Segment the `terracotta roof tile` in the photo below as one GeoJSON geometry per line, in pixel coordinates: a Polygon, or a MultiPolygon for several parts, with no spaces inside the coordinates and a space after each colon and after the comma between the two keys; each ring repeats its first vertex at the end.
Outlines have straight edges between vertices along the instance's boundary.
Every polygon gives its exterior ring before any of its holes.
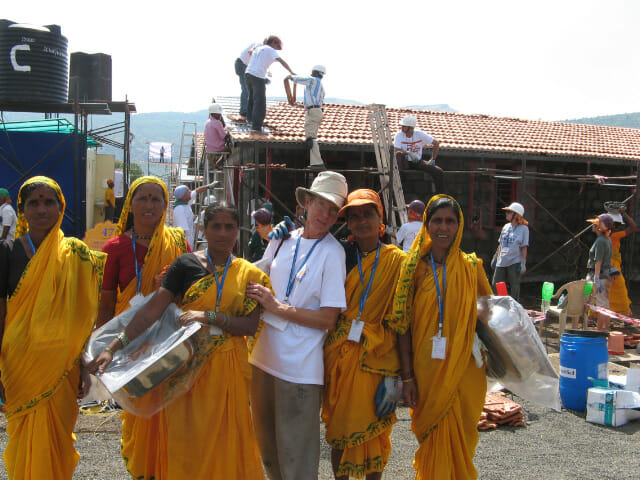
{"type": "MultiPolygon", "coordinates": [[[[425,131],[439,140],[441,149],[445,151],[458,150],[469,150],[493,152],[512,152],[547,155],[597,157],[620,159],[640,160],[640,130],[636,129],[517,119],[479,114],[471,115],[447,112],[388,108],[387,112],[390,126],[394,134],[401,118],[408,114],[414,114],[418,119],[418,129],[425,131]]],[[[324,117],[319,129],[318,138],[320,144],[371,145],[371,136],[367,106],[324,104],[324,117]]],[[[234,125],[233,137],[236,142],[257,141],[272,143],[298,143],[304,141],[304,108],[300,105],[291,106],[284,101],[269,106],[264,124],[270,133],[258,134],[240,129],[239,125],[234,125]]]]}

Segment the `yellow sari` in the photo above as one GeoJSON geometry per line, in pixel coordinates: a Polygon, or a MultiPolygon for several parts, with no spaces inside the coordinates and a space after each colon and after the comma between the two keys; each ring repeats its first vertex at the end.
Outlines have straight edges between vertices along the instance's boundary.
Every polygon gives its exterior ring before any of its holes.
{"type": "MultiPolygon", "coordinates": [[[[165,434],[166,424],[163,410],[149,418],[141,418],[127,412],[122,412],[122,455],[128,470],[134,478],[147,479],[152,477],[151,472],[155,472],[156,478],[164,478],[162,466],[167,453],[155,439],[165,434]]],[[[180,229],[165,226],[166,209],[153,234],[145,257],[141,283],[141,293],[146,296],[155,290],[155,277],[164,266],[171,265],[176,258],[188,250],[184,232],[180,229]]],[[[116,230],[118,236],[129,229],[132,221],[130,217],[131,203],[134,193],[139,186],[146,183],[158,184],[162,189],[166,205],[169,205],[169,195],[164,182],[154,176],[144,176],[135,180],[129,189],[116,230]]],[[[129,301],[136,295],[137,281],[135,277],[122,291],[118,291],[115,313],[117,315],[129,308],[129,301]]]]}
{"type": "Polygon", "coordinates": [[[322,418],[326,425],[326,441],[335,449],[343,451],[337,475],[361,478],[370,473],[383,471],[387,463],[391,447],[390,435],[392,425],[397,421],[394,412],[379,419],[375,413],[374,397],[383,375],[397,375],[400,368],[398,352],[396,346],[396,333],[386,327],[386,315],[390,312],[395,287],[405,253],[393,245],[383,245],[369,295],[361,318],[365,323],[362,342],[356,343],[347,340],[351,322],[358,315],[361,296],[368,283],[375,259],[373,252],[361,260],[365,286],[361,282],[357,265],[348,273],[345,286],[348,308],[339,316],[335,329],[329,333],[324,347],[325,369],[325,385],[323,391],[322,418]]]}
{"type": "MultiPolygon", "coordinates": [[[[476,302],[477,296],[491,294],[491,289],[480,260],[473,254],[467,254],[459,250],[465,222],[461,217],[457,234],[446,259],[446,292],[444,302],[443,336],[447,339],[445,360],[431,359],[432,337],[437,334],[439,325],[439,311],[434,278],[430,266],[423,259],[431,250],[431,239],[425,226],[428,204],[422,221],[423,225],[403,265],[394,300],[394,323],[400,331],[410,327],[412,338],[413,366],[418,392],[417,406],[412,412],[412,429],[420,444],[415,456],[414,467],[417,472],[416,479],[477,478],[473,458],[478,439],[477,422],[483,407],[486,390],[485,367],[478,368],[471,353],[474,339],[477,315],[476,302]]],[[[442,267],[437,272],[442,292],[442,267]]],[[[443,196],[437,194],[429,203],[443,196]]]]}
{"type": "MultiPolygon", "coordinates": [[[[40,480],[50,478],[71,480],[79,455],[73,445],[75,441],[73,430],[78,413],[77,398],[80,378],[80,355],[93,327],[97,314],[99,291],[106,255],[92,251],[78,239],[64,237],[60,227],[64,214],[65,200],[58,183],[46,177],[32,177],[21,188],[36,182],[45,183],[55,191],[61,206],[61,213],[56,223],[30,260],[15,291],[8,299],[0,363],[7,400],[5,407],[9,440],[4,456],[5,465],[10,479],[40,480]]],[[[23,215],[19,214],[16,239],[26,233],[28,227],[23,215]]],[[[23,209],[19,200],[18,210],[23,209]]]]}
{"type": "Polygon", "coordinates": [[[625,280],[622,274],[622,259],[620,249],[620,241],[628,234],[623,230],[611,234],[610,238],[612,243],[612,252],[611,265],[619,270],[620,274],[613,277],[610,288],[609,301],[611,310],[626,315],[630,314],[630,306],[631,302],[629,298],[625,280]]]}
{"type": "MultiPolygon", "coordinates": [[[[196,336],[196,358],[204,364],[193,387],[166,408],[166,437],[155,441],[161,443],[165,441],[170,455],[167,459],[167,480],[191,479],[195,480],[230,479],[256,480],[265,478],[254,433],[249,404],[249,391],[250,373],[247,344],[244,337],[225,334],[213,336],[209,335],[208,327],[203,327],[196,336]]],[[[246,260],[236,258],[230,264],[225,281],[219,308],[219,312],[233,316],[246,316],[259,306],[256,301],[245,297],[246,284],[251,281],[270,287],[269,277],[246,260]]],[[[200,311],[215,309],[217,288],[214,275],[210,274],[192,285],[185,295],[182,309],[200,311]]],[[[223,267],[217,274],[222,275],[223,267]]]]}

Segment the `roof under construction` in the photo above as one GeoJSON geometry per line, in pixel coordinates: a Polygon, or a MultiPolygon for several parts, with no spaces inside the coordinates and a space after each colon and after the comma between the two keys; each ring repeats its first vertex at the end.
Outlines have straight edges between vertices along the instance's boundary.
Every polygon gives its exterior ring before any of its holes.
{"type": "MultiPolygon", "coordinates": [[[[516,153],[526,155],[607,159],[636,162],[640,160],[640,133],[638,129],[521,119],[483,115],[409,109],[387,108],[389,124],[393,132],[402,117],[409,114],[416,116],[418,120],[417,128],[439,139],[441,152],[472,151],[490,154],[516,153]]],[[[317,135],[320,144],[342,146],[372,146],[371,131],[368,107],[358,105],[324,104],[324,116],[317,135]]],[[[273,144],[299,143],[305,141],[304,126],[304,108],[301,104],[290,105],[286,102],[278,102],[268,106],[265,121],[267,134],[259,134],[237,125],[233,129],[232,136],[236,142],[259,142],[273,144]]],[[[230,119],[235,120],[235,115],[228,115],[230,119]]]]}

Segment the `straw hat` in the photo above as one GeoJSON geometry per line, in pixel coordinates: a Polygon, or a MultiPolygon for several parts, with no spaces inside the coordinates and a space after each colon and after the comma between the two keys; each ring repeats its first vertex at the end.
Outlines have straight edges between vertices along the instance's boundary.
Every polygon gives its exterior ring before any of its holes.
{"type": "Polygon", "coordinates": [[[347,199],[348,187],[345,177],[337,172],[329,171],[321,171],[314,180],[310,188],[298,187],[295,193],[297,202],[301,207],[305,208],[305,199],[308,195],[320,197],[334,204],[341,209],[347,199]]]}

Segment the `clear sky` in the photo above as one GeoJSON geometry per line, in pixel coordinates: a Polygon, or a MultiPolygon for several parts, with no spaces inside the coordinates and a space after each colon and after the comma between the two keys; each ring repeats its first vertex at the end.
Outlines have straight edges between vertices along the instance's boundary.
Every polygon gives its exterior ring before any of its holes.
{"type": "MultiPolygon", "coordinates": [[[[103,2],[70,0],[63,2],[27,0],[2,2],[2,17],[17,22],[39,24],[59,24],[69,41],[69,52],[108,53],[113,61],[113,100],[124,100],[125,95],[136,104],[139,112],[178,111],[190,112],[205,109],[215,95],[239,95],[239,85],[232,64],[245,45],[277,33],[285,43],[281,55],[297,74],[308,74],[312,65],[320,63],[328,67],[324,82],[327,96],[392,106],[421,105],[445,103],[462,113],[476,113],[532,119],[554,120],[640,111],[640,27],[640,2],[635,0],[605,0],[472,1],[460,0],[383,2],[354,0],[309,2],[291,1],[192,0],[174,1],[115,0],[103,2]]],[[[273,83],[267,88],[267,95],[284,96],[282,81],[287,72],[278,64],[273,64],[273,83]]]]}

